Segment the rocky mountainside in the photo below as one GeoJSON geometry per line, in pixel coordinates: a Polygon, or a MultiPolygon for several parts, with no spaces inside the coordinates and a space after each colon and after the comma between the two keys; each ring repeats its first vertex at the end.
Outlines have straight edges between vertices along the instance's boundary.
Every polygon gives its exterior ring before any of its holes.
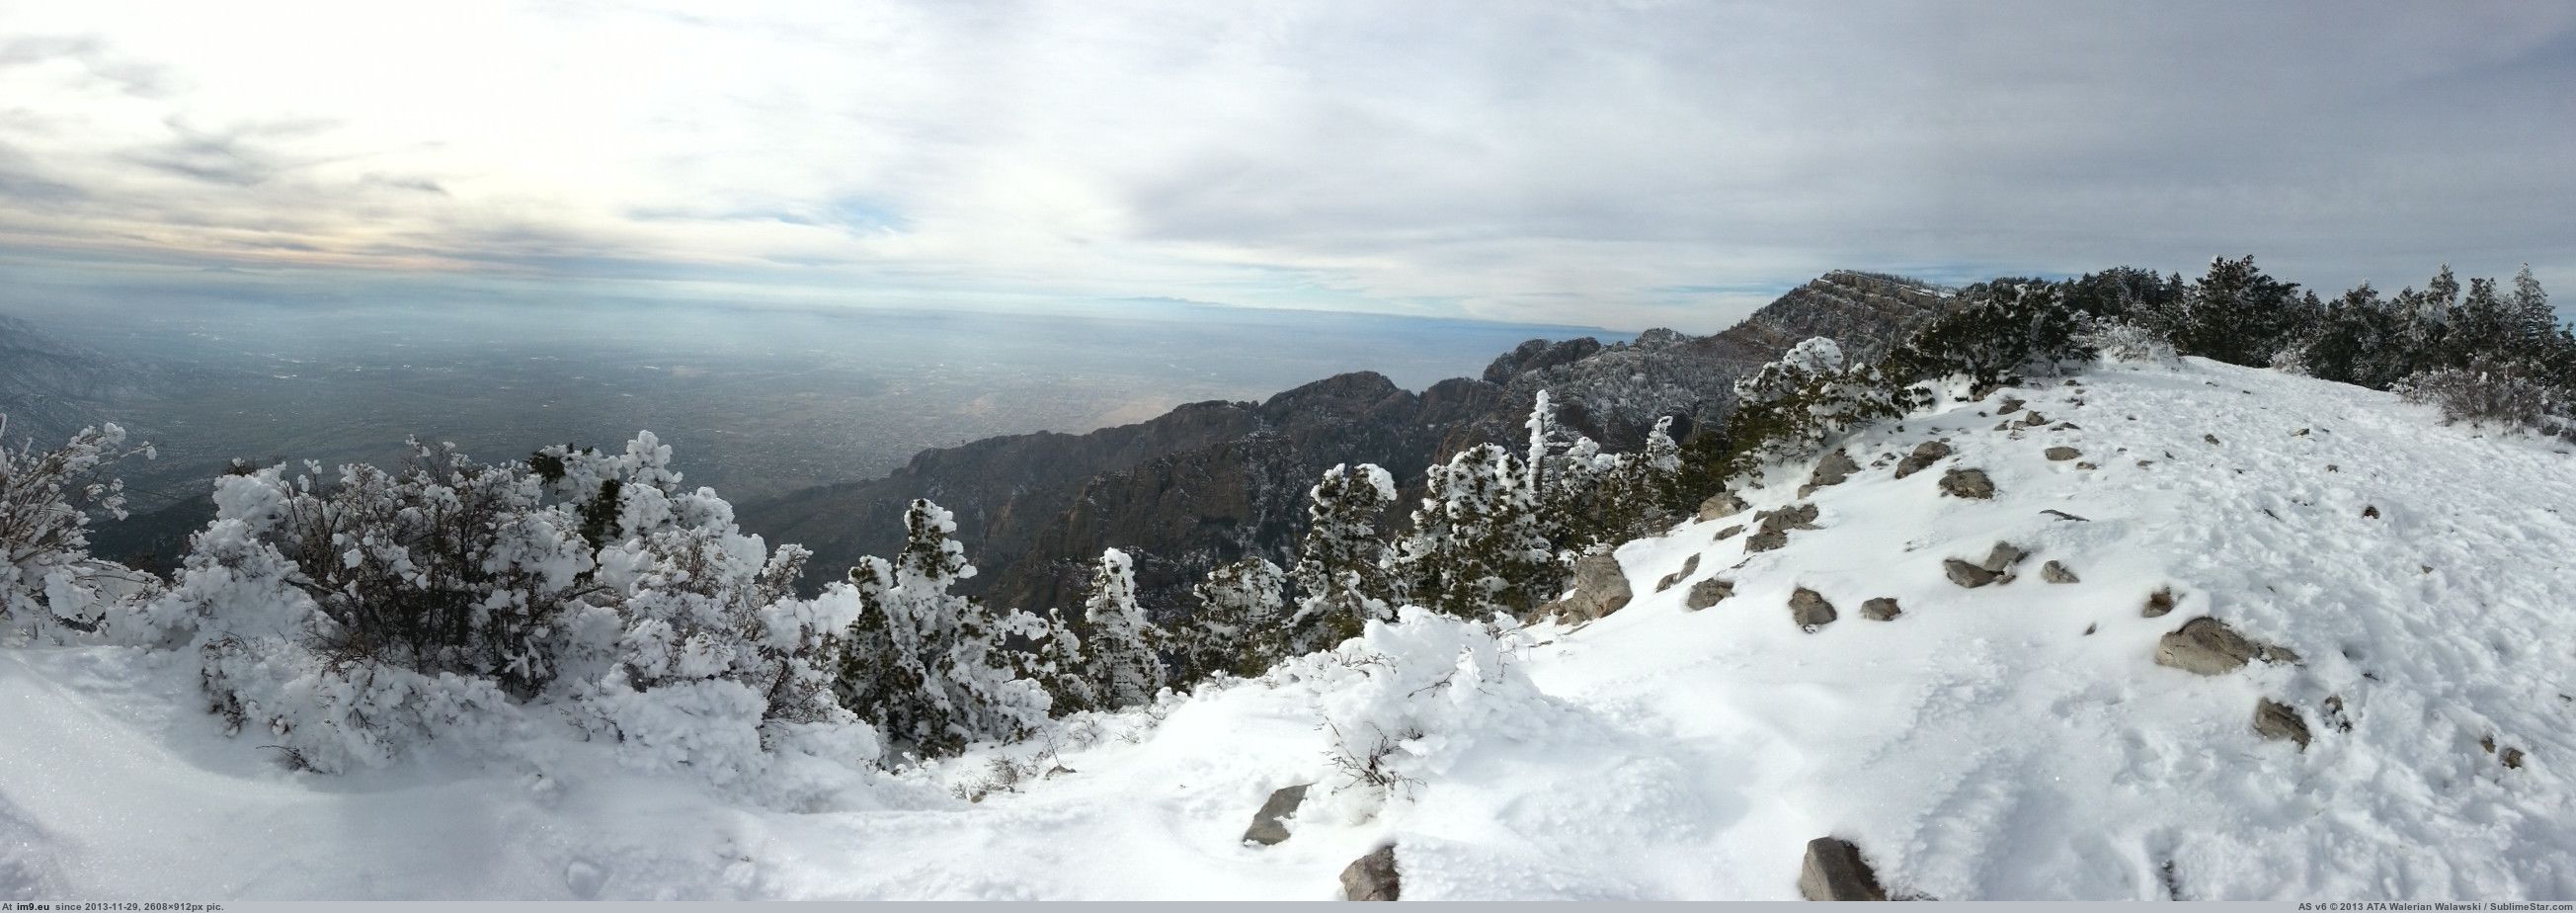
{"type": "Polygon", "coordinates": [[[1188,611],[1191,586],[1216,565],[1255,553],[1285,566],[1302,526],[1304,493],[1322,471],[1338,463],[1377,462],[1408,488],[1419,485],[1424,467],[1474,443],[1517,440],[1536,390],[1549,389],[1565,423],[1618,449],[1634,447],[1660,416],[1678,416],[1681,433],[1720,420],[1732,405],[1732,381],[1810,336],[1827,335],[1863,356],[1873,356],[1943,304],[1943,294],[1930,286],[1886,276],[1837,270],[1793,290],[1730,330],[1701,338],[1652,329],[1630,343],[1532,340],[1497,358],[1479,379],[1452,379],[1415,395],[1367,372],[1337,376],[1255,403],[1197,402],[1147,422],[1076,435],[1046,433],[997,438],[925,452],[888,478],[818,488],[742,509],[745,525],[777,542],[800,542],[815,551],[808,581],[830,580],[865,554],[888,554],[900,543],[902,508],[913,497],[929,497],[956,512],[960,538],[983,573],[968,586],[1000,603],[1034,610],[1078,604],[1090,560],[1115,545],[1136,557],[1140,601],[1165,618],[1188,611]]]}

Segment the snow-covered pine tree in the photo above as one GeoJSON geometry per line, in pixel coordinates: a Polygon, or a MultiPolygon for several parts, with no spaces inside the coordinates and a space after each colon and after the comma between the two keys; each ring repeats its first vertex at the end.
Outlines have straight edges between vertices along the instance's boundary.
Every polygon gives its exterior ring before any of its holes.
{"type": "Polygon", "coordinates": [[[1104,709],[1117,709],[1149,703],[1163,687],[1165,676],[1159,653],[1162,632],[1147,619],[1136,598],[1132,559],[1120,549],[1106,548],[1094,569],[1084,611],[1089,635],[1085,642],[1087,667],[1104,709]]]}
{"type": "Polygon", "coordinates": [[[1050,714],[1060,716],[1100,709],[1099,689],[1091,679],[1082,640],[1060,609],[1049,609],[1043,620],[1043,629],[1032,650],[1022,654],[1026,676],[1039,682],[1050,697],[1050,714]]]}
{"type": "Polygon", "coordinates": [[[1297,610],[1290,623],[1290,650],[1302,654],[1330,648],[1360,634],[1367,620],[1390,618],[1393,587],[1382,564],[1386,548],[1380,529],[1381,516],[1396,497],[1392,476],[1376,465],[1363,464],[1353,467],[1338,465],[1326,471],[1309,493],[1308,528],[1300,543],[1297,563],[1292,573],[1300,594],[1297,610]]]}
{"type": "MultiPolygon", "coordinates": [[[[12,449],[0,443],[0,623],[19,621],[58,624],[80,631],[96,631],[110,601],[147,595],[157,588],[150,576],[89,555],[87,527],[97,517],[124,519],[123,481],[107,474],[112,463],[132,455],[153,456],[152,445],[125,446],[126,433],[120,426],[109,424],[80,431],[59,448],[38,453],[31,439],[12,449]]],[[[0,414],[0,441],[5,441],[7,420],[0,414]]]]}
{"type": "Polygon", "coordinates": [[[1897,394],[1875,369],[1846,364],[1840,346],[1827,337],[1814,337],[1792,348],[1781,360],[1769,363],[1736,383],[1737,409],[1729,419],[1727,435],[1734,448],[1728,477],[1758,480],[1764,466],[1814,457],[1856,429],[1878,419],[1903,413],[1897,394]]]}
{"type": "Polygon", "coordinates": [[[1021,676],[1022,664],[1005,648],[1011,636],[1036,637],[1045,634],[1043,622],[1021,612],[994,613],[977,600],[949,592],[955,582],[975,573],[953,535],[954,515],[927,500],[915,499],[906,511],[907,537],[903,551],[891,562],[870,557],[851,571],[862,609],[848,629],[842,672],[836,686],[844,705],[877,724],[886,735],[912,743],[926,753],[952,753],[971,741],[1015,739],[1044,723],[1050,702],[1042,684],[1021,676]]]}
{"type": "Polygon", "coordinates": [[[2519,268],[2514,278],[2514,289],[2509,307],[2514,335],[2521,346],[2531,349],[2547,349],[2557,340],[2559,324],[2549,302],[2547,294],[2527,263],[2519,268]]]}
{"type": "Polygon", "coordinates": [[[1194,589],[1201,606],[1193,618],[1183,650],[1183,683],[1193,683],[1221,673],[1247,678],[1257,676],[1285,656],[1287,615],[1284,602],[1285,573],[1266,559],[1252,556],[1218,567],[1194,589]]]}
{"type": "Polygon", "coordinates": [[[1551,544],[1539,533],[1536,502],[1525,485],[1526,473],[1503,447],[1487,444],[1462,450],[1448,464],[1429,467],[1426,497],[1413,515],[1413,527],[1389,557],[1390,570],[1405,601],[1458,617],[1484,619],[1498,611],[1517,615],[1553,595],[1560,574],[1551,544]]]}

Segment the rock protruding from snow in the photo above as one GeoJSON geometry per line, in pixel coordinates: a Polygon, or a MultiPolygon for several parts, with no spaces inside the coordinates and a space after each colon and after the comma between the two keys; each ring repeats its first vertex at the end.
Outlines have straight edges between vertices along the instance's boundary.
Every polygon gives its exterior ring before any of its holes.
{"type": "Polygon", "coordinates": [[[2021,399],[2008,397],[2002,401],[2000,407],[1996,410],[1995,415],[2008,415],[2021,410],[2027,402],[2021,399]]]}
{"type": "Polygon", "coordinates": [[[1998,574],[2007,574],[2012,567],[2029,557],[2029,552],[2007,542],[1998,541],[1981,564],[1982,569],[1998,574]]]}
{"type": "Polygon", "coordinates": [[[2052,446],[2043,451],[2043,455],[2050,461],[2062,461],[2073,460],[2081,456],[2081,452],[2075,448],[2066,446],[2052,446]]]}
{"type": "Polygon", "coordinates": [[[2052,560],[2045,563],[2041,572],[2041,578],[2046,582],[2052,584],[2071,584],[2080,582],[2080,578],[2060,561],[2052,560]]]}
{"type": "Polygon", "coordinates": [[[1696,584],[1685,594],[1684,607],[1689,610],[1696,611],[1708,608],[1733,595],[1733,582],[1711,577],[1696,584]]]}
{"type": "Polygon", "coordinates": [[[1290,834],[1284,823],[1302,804],[1308,789],[1314,784],[1299,784],[1275,790],[1256,813],[1252,823],[1242,837],[1244,842],[1267,846],[1279,843],[1289,838],[1290,834]]]}
{"type": "Polygon", "coordinates": [[[1901,479],[1927,468],[1952,454],[1954,449],[1945,441],[1936,440],[1925,442],[1919,445],[1896,466],[1895,477],[1901,479]]]}
{"type": "Polygon", "coordinates": [[[1826,455],[1817,465],[1806,484],[1799,489],[1799,497],[1805,497],[1818,489],[1841,484],[1853,474],[1859,472],[1862,467],[1844,450],[1836,450],[1826,455]]]}
{"type": "Polygon", "coordinates": [[[1942,494],[1965,499],[1991,500],[1995,495],[1995,487],[1992,481],[1981,469],[1967,468],[1955,468],[1946,472],[1938,484],[1942,494]]]}
{"type": "Polygon", "coordinates": [[[1707,497],[1699,507],[1696,519],[1703,522],[1723,518],[1746,510],[1750,505],[1731,492],[1720,492],[1707,497]]]}
{"type": "Polygon", "coordinates": [[[1836,620],[1838,616],[1834,607],[1819,592],[1802,587],[1795,590],[1788,602],[1794,621],[1801,629],[1812,632],[1836,620]]]}
{"type": "Polygon", "coordinates": [[[2308,727],[2295,709],[2285,704],[2268,699],[2263,699],[2258,702],[2253,718],[2253,726],[2257,733],[2266,739],[2294,741],[2303,750],[2309,745],[2311,737],[2308,727]]]}
{"type": "Polygon", "coordinates": [[[1902,615],[1902,611],[1897,600],[1892,597],[1879,597],[1864,601],[1860,611],[1861,617],[1867,620],[1878,621],[1891,621],[1902,615]]]}
{"type": "Polygon", "coordinates": [[[1537,616],[1560,615],[1572,621],[1588,621],[1604,617],[1621,609],[1633,599],[1633,592],[1622,569],[1613,555],[1601,554],[1581,558],[1575,565],[1575,585],[1573,593],[1565,598],[1540,607],[1537,616]]]}
{"type": "Polygon", "coordinates": [[[2260,643],[2245,637],[2217,619],[2204,616],[2190,620],[2180,628],[2160,637],[2155,660],[2158,664],[2206,676],[2219,675],[2234,671],[2257,659],[2269,662],[2297,663],[2298,656],[2289,650],[2260,643]]]}
{"type": "Polygon", "coordinates": [[[1965,588],[1975,588],[1982,587],[1994,582],[2001,575],[1986,569],[1976,564],[1955,558],[1943,560],[1944,572],[1953,583],[1965,588]]]}
{"type": "Polygon", "coordinates": [[[1747,539],[1746,550],[1748,554],[1774,550],[1785,547],[1789,530],[1812,530],[1821,528],[1814,524],[1819,515],[1818,509],[1814,504],[1800,503],[1755,514],[1759,530],[1747,539]]]}
{"type": "Polygon", "coordinates": [[[1799,882],[1801,895],[1812,901],[1883,901],[1887,898],[1874,873],[1854,844],[1837,838],[1821,837],[1808,842],[1799,882]]]}
{"type": "Polygon", "coordinates": [[[2142,616],[2148,618],[2161,617],[2170,613],[2177,606],[2177,596],[2170,587],[2161,587],[2150,595],[2142,610],[2142,616]]]}
{"type": "Polygon", "coordinates": [[[1699,565],[1701,558],[1700,554],[1694,553],[1687,557],[1679,570],[1660,579],[1656,587],[1656,592],[1662,592],[1670,589],[1694,573],[1699,565]]]}
{"type": "Polygon", "coordinates": [[[1401,882],[1396,860],[1395,846],[1390,844],[1356,860],[1344,869],[1340,876],[1344,899],[1351,901],[1394,901],[1400,898],[1401,882]]]}

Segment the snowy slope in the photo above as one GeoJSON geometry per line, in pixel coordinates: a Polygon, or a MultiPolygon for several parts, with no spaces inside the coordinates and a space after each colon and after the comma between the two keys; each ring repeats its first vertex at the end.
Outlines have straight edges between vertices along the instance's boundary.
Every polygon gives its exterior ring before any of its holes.
{"type": "MultiPolygon", "coordinates": [[[[1828,834],[1855,841],[1893,892],[1942,898],[2576,898],[2575,679],[2576,458],[2532,438],[2483,436],[2381,393],[2193,360],[2177,367],[2100,367],[2072,386],[2011,391],[1865,434],[1850,445],[1864,471],[1808,497],[1819,517],[1780,550],[1747,556],[1734,515],[1620,549],[1637,600],[1579,629],[1549,623],[1483,645],[1471,625],[1421,618],[1250,681],[1126,716],[1074,719],[1044,740],[847,786],[817,809],[764,809],[683,781],[624,775],[597,745],[524,746],[509,764],[454,758],[339,779],[284,772],[251,735],[225,740],[198,706],[191,663],[114,648],[0,650],[0,897],[577,897],[1334,898],[1341,867],[1387,839],[1397,842],[1406,897],[1792,898],[1804,843],[1828,834]],[[2203,614],[2304,658],[2206,678],[2153,663],[2158,637],[2203,614]],[[1376,726],[1422,734],[1391,762],[1409,781],[1390,799],[1337,775],[1334,741],[1376,726]],[[1256,849],[1237,840],[1271,789],[1321,781],[1286,842],[1256,849]],[[2032,551],[2013,582],[1968,590],[1945,578],[1941,559],[1980,560],[1998,540],[2032,551]],[[2314,736],[2308,748],[2257,736],[2250,720],[2264,697],[2293,706],[2314,736]],[[1950,467],[1983,468],[1999,491],[1990,502],[1942,496],[1936,483],[1950,467]],[[1833,602],[1840,618],[1810,634],[1793,623],[1786,601],[1801,586],[1833,602]],[[1928,470],[1897,480],[1886,463],[1937,436],[1959,452],[1928,470]],[[2025,398],[2048,425],[1996,432],[1997,401],[2025,398]],[[1681,604],[1693,581],[1731,579],[1735,595],[1696,613],[1681,604]],[[2148,593],[2168,585],[2182,597],[2169,616],[2141,617],[2148,593]],[[1861,602],[1899,599],[1895,621],[1864,620],[1861,602]],[[1654,585],[1697,553],[1697,571],[1660,594],[1654,585]],[[2054,559],[2082,580],[2052,585],[2038,571],[2054,559]]],[[[1757,511],[1791,503],[1804,469],[1752,497],[1757,511]]]]}

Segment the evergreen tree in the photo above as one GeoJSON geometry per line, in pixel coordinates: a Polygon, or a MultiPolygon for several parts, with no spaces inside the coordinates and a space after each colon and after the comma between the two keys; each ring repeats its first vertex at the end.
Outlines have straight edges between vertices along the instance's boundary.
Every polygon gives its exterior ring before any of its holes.
{"type": "Polygon", "coordinates": [[[1164,684],[1164,670],[1157,651],[1162,635],[1137,604],[1131,557],[1116,548],[1105,549],[1091,579],[1091,592],[1085,603],[1089,636],[1084,644],[1086,665],[1103,708],[1117,709],[1149,703],[1164,684]]]}
{"type": "Polygon", "coordinates": [[[1396,497],[1392,476],[1376,465],[1362,464],[1356,467],[1335,466],[1309,491],[1308,528],[1301,541],[1293,576],[1299,592],[1298,608],[1290,623],[1290,650],[1302,654],[1330,648],[1360,634],[1366,620],[1392,618],[1393,587],[1383,566],[1386,547],[1380,531],[1381,516],[1396,497]]]}
{"type": "Polygon", "coordinates": [[[1463,450],[1447,464],[1430,467],[1427,494],[1413,517],[1413,526],[1389,561],[1400,591],[1408,602],[1460,617],[1485,618],[1497,611],[1518,614],[1552,595],[1559,575],[1551,546],[1539,532],[1535,500],[1526,487],[1526,474],[1503,448],[1488,444],[1463,450]]]}
{"type": "MultiPolygon", "coordinates": [[[[1729,419],[1727,436],[1735,445],[1727,477],[1759,480],[1764,466],[1814,457],[1857,428],[1903,412],[1897,393],[1877,370],[1846,365],[1840,347],[1829,339],[1816,336],[1791,349],[1781,360],[1769,363],[1736,383],[1737,409],[1729,419]]],[[[2021,359],[1997,357],[1984,363],[1990,368],[2021,359]]],[[[1916,362],[1916,370],[1941,371],[1920,366],[1933,363],[1927,358],[1916,362]]],[[[1912,349],[1928,356],[1929,348],[1912,349]]]]}
{"type": "Polygon", "coordinates": [[[1050,697],[1050,713],[1058,717],[1101,708],[1099,690],[1092,679],[1083,642],[1060,610],[1050,609],[1045,617],[1044,629],[1031,650],[1023,654],[1025,675],[1039,682],[1050,697]]]}
{"type": "Polygon", "coordinates": [[[2513,333],[2520,347],[2529,350],[2545,350],[2552,347],[2558,334],[2559,325],[2547,295],[2527,263],[2516,272],[2510,308],[2513,333]]]}
{"type": "Polygon", "coordinates": [[[843,705],[877,724],[886,736],[909,741],[928,753],[953,753],[971,741],[1016,739],[1044,722],[1050,699],[1041,683],[1022,677],[1024,664],[1005,648],[1012,636],[1035,638],[1046,635],[1044,623],[1024,613],[989,611],[982,602],[949,592],[954,583],[975,574],[953,535],[954,515],[929,501],[916,499],[906,512],[907,543],[892,563],[870,556],[850,572],[863,609],[848,629],[842,673],[837,684],[843,705]]]}
{"type": "Polygon", "coordinates": [[[2264,366],[2313,322],[2294,283],[2284,283],[2261,272],[2250,255],[2239,259],[2213,258],[2208,273],[2189,287],[2172,325],[2157,327],[2170,337],[2181,352],[2241,365],[2264,366]]]}
{"type": "Polygon", "coordinates": [[[1193,618],[1184,651],[1185,681],[1194,682],[1222,673],[1248,678],[1258,676],[1286,655],[1285,572],[1264,558],[1249,557],[1214,569],[1194,590],[1201,606],[1193,618]]]}

